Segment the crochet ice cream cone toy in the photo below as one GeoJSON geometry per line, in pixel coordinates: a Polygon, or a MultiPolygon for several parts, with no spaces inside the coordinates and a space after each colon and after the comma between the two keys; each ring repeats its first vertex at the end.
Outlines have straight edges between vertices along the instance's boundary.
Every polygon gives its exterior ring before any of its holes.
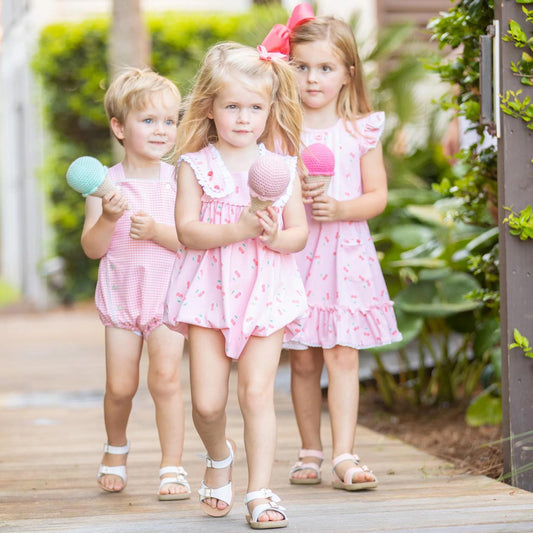
{"type": "Polygon", "coordinates": [[[327,192],[330,182],[335,170],[335,160],[333,152],[325,145],[320,143],[316,143],[304,148],[301,155],[302,160],[308,170],[308,174],[305,178],[306,183],[311,184],[320,182],[324,183],[324,190],[327,192]]]}
{"type": "Polygon", "coordinates": [[[276,154],[269,153],[259,157],[255,163],[250,167],[248,179],[248,184],[250,189],[251,203],[251,211],[255,213],[258,210],[265,209],[281,197],[287,188],[290,180],[290,169],[286,158],[276,154]]]}
{"type": "Polygon", "coordinates": [[[98,159],[88,156],[82,156],[73,161],[69,167],[66,175],[67,183],[75,190],[80,193],[85,197],[89,195],[100,197],[104,196],[115,187],[107,174],[107,168],[98,159]]]}

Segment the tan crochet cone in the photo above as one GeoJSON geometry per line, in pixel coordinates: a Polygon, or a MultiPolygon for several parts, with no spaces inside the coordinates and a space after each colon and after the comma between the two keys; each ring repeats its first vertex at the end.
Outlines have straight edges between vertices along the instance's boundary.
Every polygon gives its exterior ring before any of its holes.
{"type": "Polygon", "coordinates": [[[105,178],[99,186],[91,195],[92,196],[100,197],[100,198],[104,197],[107,193],[114,189],[114,185],[110,178],[109,178],[107,174],[106,174],[105,178]]]}
{"type": "Polygon", "coordinates": [[[250,210],[254,213],[259,210],[263,210],[270,206],[274,203],[272,200],[260,200],[259,198],[251,196],[251,205],[250,210]]]}
{"type": "Polygon", "coordinates": [[[331,176],[317,175],[309,175],[305,176],[305,182],[310,185],[316,183],[322,182],[324,183],[324,187],[323,188],[325,192],[327,192],[331,181],[331,176]]]}

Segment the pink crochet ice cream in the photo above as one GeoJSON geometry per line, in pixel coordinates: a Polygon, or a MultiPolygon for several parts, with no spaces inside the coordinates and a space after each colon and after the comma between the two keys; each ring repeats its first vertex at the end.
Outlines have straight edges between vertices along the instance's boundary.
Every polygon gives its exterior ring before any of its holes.
{"type": "Polygon", "coordinates": [[[272,204],[283,195],[290,181],[290,171],[288,162],[286,158],[280,155],[272,153],[269,153],[259,157],[255,163],[250,168],[248,178],[248,183],[250,190],[252,212],[262,209],[265,209],[272,204]]]}
{"type": "Polygon", "coordinates": [[[335,170],[335,160],[333,152],[325,145],[320,143],[315,143],[303,149],[301,156],[304,163],[308,171],[308,175],[305,177],[306,183],[311,184],[319,182],[324,183],[324,190],[327,191],[331,180],[335,170]]]}

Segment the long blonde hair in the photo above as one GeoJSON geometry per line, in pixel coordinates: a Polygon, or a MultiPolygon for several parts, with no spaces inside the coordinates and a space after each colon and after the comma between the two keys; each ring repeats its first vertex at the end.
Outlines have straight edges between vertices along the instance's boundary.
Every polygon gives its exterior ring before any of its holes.
{"type": "Polygon", "coordinates": [[[176,157],[184,153],[199,151],[208,144],[217,141],[217,131],[213,120],[208,117],[215,99],[221,90],[229,83],[241,83],[254,92],[268,95],[271,100],[270,112],[263,133],[258,141],[264,143],[268,150],[279,150],[289,155],[298,155],[302,122],[302,114],[293,70],[289,64],[281,58],[261,59],[259,53],[256,49],[233,42],[215,44],[208,52],[198,73],[192,90],[185,103],[185,110],[178,129],[176,157]]]}
{"type": "Polygon", "coordinates": [[[341,89],[338,96],[336,110],[339,117],[355,126],[356,119],[373,111],[366,86],[362,64],[358,52],[356,41],[352,30],[346,22],[331,16],[321,16],[306,22],[296,27],[290,35],[290,43],[291,49],[295,45],[318,41],[325,41],[329,42],[337,56],[347,69],[349,80],[341,89]]]}

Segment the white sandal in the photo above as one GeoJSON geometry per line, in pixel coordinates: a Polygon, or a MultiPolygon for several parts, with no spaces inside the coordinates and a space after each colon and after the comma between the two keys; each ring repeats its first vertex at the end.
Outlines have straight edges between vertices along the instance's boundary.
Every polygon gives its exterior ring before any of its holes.
{"type": "Polygon", "coordinates": [[[207,467],[218,469],[230,467],[229,476],[229,482],[221,487],[215,488],[208,487],[202,479],[201,487],[198,491],[200,498],[200,504],[203,511],[210,516],[215,517],[222,517],[228,514],[231,509],[233,502],[232,484],[231,480],[232,476],[232,467],[234,460],[235,449],[236,447],[234,442],[230,440],[225,440],[229,450],[229,456],[222,460],[216,461],[211,458],[207,454],[205,457],[207,467]],[[223,509],[214,508],[203,501],[207,498],[219,499],[228,505],[223,509]]]}
{"type": "Polygon", "coordinates": [[[159,487],[158,499],[162,501],[180,500],[189,499],[191,496],[191,491],[190,486],[187,480],[187,473],[182,466],[177,467],[175,466],[167,466],[162,468],[158,471],[160,477],[165,474],[174,474],[175,477],[168,477],[161,479],[159,487]],[[186,488],[188,492],[173,493],[161,494],[161,488],[169,484],[175,484],[180,485],[186,488]]]}
{"type": "Polygon", "coordinates": [[[361,465],[358,455],[345,453],[338,456],[333,460],[333,467],[332,471],[333,477],[332,484],[333,488],[349,491],[355,491],[367,489],[372,489],[378,487],[378,480],[374,473],[365,465],[361,465]],[[348,469],[345,474],[342,481],[334,469],[340,462],[350,461],[356,464],[354,467],[348,469]],[[374,477],[373,481],[353,482],[353,476],[361,473],[370,473],[374,477]]]}
{"type": "Polygon", "coordinates": [[[252,529],[267,529],[282,528],[288,526],[288,521],[286,513],[285,514],[286,509],[278,504],[281,501],[280,498],[269,489],[264,489],[264,488],[257,491],[254,491],[247,493],[244,501],[248,511],[248,504],[253,501],[259,499],[265,499],[269,500],[269,503],[260,504],[254,507],[251,514],[246,514],[246,519],[252,529]],[[279,513],[284,517],[283,520],[271,521],[263,521],[259,522],[258,519],[261,514],[269,510],[279,513]]]}
{"type": "Polygon", "coordinates": [[[321,483],[321,472],[320,468],[324,459],[323,451],[319,450],[305,449],[301,449],[299,453],[299,461],[294,464],[289,473],[289,480],[291,484],[300,485],[312,485],[321,483]],[[316,472],[317,476],[315,477],[302,478],[292,477],[295,472],[310,470],[316,472]],[[320,463],[312,462],[303,462],[300,460],[307,457],[311,457],[319,459],[320,463]]]}
{"type": "MultiPolygon", "coordinates": [[[[98,470],[97,477],[97,481],[105,475],[113,475],[122,479],[124,486],[119,490],[111,490],[106,488],[99,483],[100,487],[108,492],[120,492],[125,488],[127,481],[127,476],[126,465],[110,466],[100,464],[98,470]]],[[[104,445],[104,453],[115,455],[127,455],[130,450],[130,443],[128,439],[126,445],[122,446],[113,446],[106,443],[104,445]]]]}

